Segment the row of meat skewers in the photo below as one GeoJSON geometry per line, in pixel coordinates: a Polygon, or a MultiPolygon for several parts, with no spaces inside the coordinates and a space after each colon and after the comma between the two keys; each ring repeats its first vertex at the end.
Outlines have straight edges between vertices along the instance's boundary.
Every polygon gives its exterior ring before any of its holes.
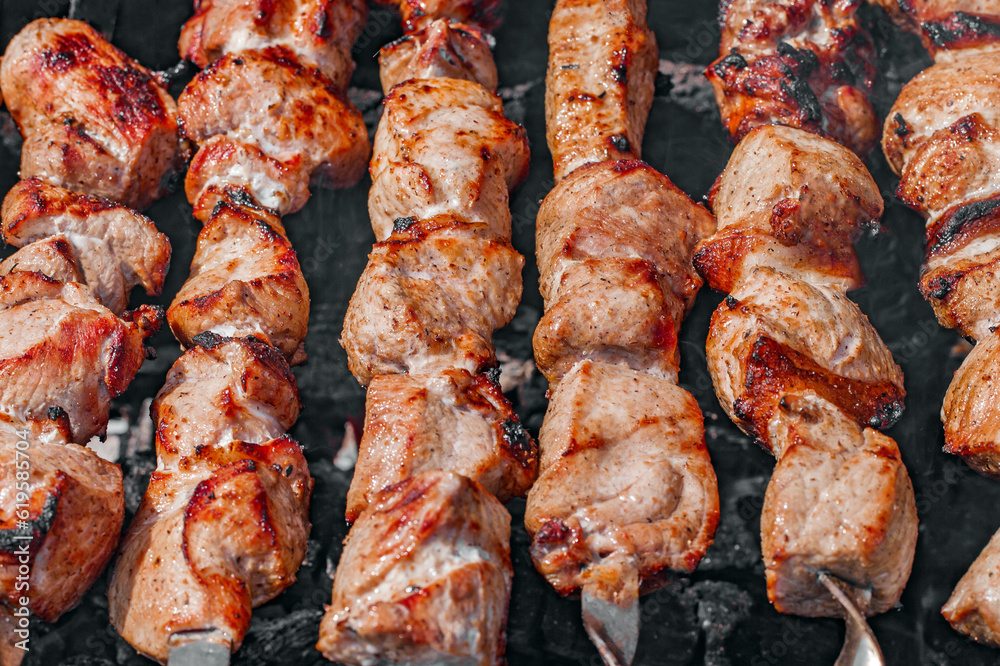
{"type": "MultiPolygon", "coordinates": [[[[366,422],[346,515],[353,522],[317,647],[329,658],[351,662],[452,659],[500,663],[510,585],[510,517],[500,502],[528,493],[527,523],[536,567],[562,595],[583,592],[585,625],[609,663],[630,661],[636,635],[613,635],[606,620],[634,612],[637,594],[662,584],[666,570],[692,571],[711,542],[718,516],[718,494],[697,402],[677,385],[677,331],[703,280],[728,295],[713,319],[707,355],[721,404],[739,425],[779,458],[765,501],[762,533],[770,599],[780,611],[813,616],[842,612],[816,578],[826,572],[852,586],[868,614],[894,606],[908,577],[916,540],[914,494],[894,441],[876,431],[892,425],[902,411],[902,376],[884,343],[846,293],[864,280],[851,242],[883,212],[878,189],[854,152],[866,153],[879,135],[870,103],[872,47],[851,6],[812,3],[809,18],[750,2],[726,3],[722,55],[709,70],[727,127],[740,143],[709,198],[719,221],[638,158],[658,60],[642,2],[559,0],[551,21],[546,123],[558,183],[538,212],[538,260],[546,309],[534,338],[537,364],[553,388],[537,448],[499,389],[491,334],[511,320],[520,298],[522,259],[510,245],[509,193],[526,175],[529,153],[523,129],[503,117],[486,31],[496,27],[496,2],[399,3],[406,36],[380,54],[386,108],[375,141],[369,209],[377,242],[347,314],[343,339],[353,374],[369,389],[366,422]]],[[[0,321],[13,337],[26,318],[59,323],[59,338],[11,342],[10,387],[36,379],[38,349],[61,356],[47,393],[8,409],[3,454],[13,462],[18,432],[29,427],[43,478],[32,490],[34,614],[54,620],[86,591],[114,551],[124,514],[119,470],[80,445],[107,427],[109,399],[127,388],[163,315],[149,308],[125,310],[133,285],[158,294],[169,262],[169,244],[140,210],[159,195],[165,176],[182,165],[177,118],[196,149],[184,186],[202,228],[190,276],[165,316],[186,351],[153,404],[159,467],[124,541],[109,592],[113,624],[139,651],[162,661],[187,631],[238,649],[254,607],[287,588],[304,556],[311,480],[300,447],[284,435],[301,408],[289,365],[304,361],[309,292],[279,217],[303,207],[311,181],[346,186],[360,179],[370,150],[363,121],[342,93],[352,70],[350,48],[366,18],[365,2],[279,3],[248,13],[242,3],[202,2],[181,35],[181,55],[203,67],[175,105],[153,77],[80,22],[36,21],[10,44],[0,76],[7,105],[25,136],[21,181],[3,203],[4,238],[24,247],[0,267],[7,302],[0,321]],[[87,524],[88,540],[62,538],[87,524]],[[101,522],[80,520],[105,504],[101,522]]],[[[937,230],[924,283],[942,318],[977,338],[991,335],[980,291],[964,298],[965,286],[989,284],[983,264],[992,193],[964,174],[968,202],[947,185],[933,205],[927,179],[955,168],[955,142],[988,142],[991,129],[973,101],[919,124],[905,105],[960,73],[992,71],[989,45],[954,55],[925,29],[943,62],[905,90],[882,144],[937,230]]],[[[989,409],[973,366],[958,375],[945,414],[989,409]]],[[[976,601],[948,618],[980,640],[992,640],[989,610],[976,601]]],[[[16,605],[16,563],[5,560],[1,581],[9,605],[16,605]]],[[[989,471],[992,451],[977,440],[972,460],[989,471]]],[[[946,432],[959,449],[971,431],[960,423],[946,432]]],[[[11,512],[2,529],[20,530],[11,512]]]]}

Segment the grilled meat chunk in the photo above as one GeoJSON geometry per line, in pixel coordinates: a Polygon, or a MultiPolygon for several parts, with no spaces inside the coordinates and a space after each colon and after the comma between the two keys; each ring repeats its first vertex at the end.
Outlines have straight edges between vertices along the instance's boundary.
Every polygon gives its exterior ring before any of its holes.
{"type": "Polygon", "coordinates": [[[24,28],[9,43],[0,68],[0,81],[5,102],[24,137],[20,173],[22,178],[37,177],[50,184],[108,198],[140,211],[165,192],[166,179],[180,168],[182,159],[178,150],[177,108],[171,97],[150,72],[118,50],[86,23],[67,19],[37,19],[24,28]]]}
{"type": "Polygon", "coordinates": [[[301,62],[321,70],[339,90],[345,91],[355,67],[351,54],[352,45],[364,28],[368,12],[367,3],[363,0],[250,0],[197,0],[195,14],[182,28],[178,46],[181,56],[203,68],[227,54],[283,45],[295,53],[301,62]]]}
{"type": "Polygon", "coordinates": [[[145,358],[144,339],[159,327],[156,313],[142,312],[136,322],[121,320],[98,302],[86,287],[75,283],[63,284],[36,272],[14,272],[0,277],[0,412],[18,423],[66,417],[69,441],[84,444],[93,436],[104,432],[109,418],[110,400],[119,395],[128,387],[145,358]]]}
{"type": "Polygon", "coordinates": [[[994,333],[980,340],[966,358],[954,376],[944,400],[942,415],[945,427],[945,451],[961,456],[974,470],[993,478],[1000,478],[1000,413],[997,409],[1000,375],[1000,335],[994,333]]]}
{"type": "Polygon", "coordinates": [[[788,441],[772,441],[770,436],[774,418],[781,414],[779,407],[786,394],[808,389],[830,401],[860,423],[881,429],[891,426],[902,414],[905,393],[902,373],[885,344],[857,306],[842,293],[826,286],[814,285],[762,266],[755,269],[714,313],[706,346],[709,367],[720,402],[727,413],[743,430],[757,438],[764,447],[780,458],[788,441]]]}
{"type": "Polygon", "coordinates": [[[907,0],[903,2],[896,0],[868,0],[873,4],[881,7],[903,28],[920,36],[925,47],[937,62],[949,61],[976,51],[996,51],[1000,45],[1000,8],[990,0],[907,0]]]}
{"type": "Polygon", "coordinates": [[[295,253],[278,218],[268,211],[221,201],[200,233],[189,277],[167,310],[167,319],[174,334],[185,347],[193,346],[199,333],[210,332],[231,336],[255,335],[275,346],[294,364],[305,361],[304,342],[308,324],[309,298],[307,286],[295,253]]]}
{"type": "Polygon", "coordinates": [[[367,389],[368,408],[353,479],[347,498],[347,520],[352,523],[381,489],[431,470],[447,470],[476,481],[502,502],[526,495],[537,474],[537,448],[498,386],[484,374],[472,375],[465,370],[449,369],[430,374],[382,375],[375,377],[367,389]]]}
{"type": "Polygon", "coordinates": [[[794,129],[778,126],[763,126],[752,131],[735,149],[724,172],[718,177],[710,196],[712,209],[718,217],[719,233],[699,243],[694,258],[695,266],[714,289],[729,293],[758,266],[768,266],[817,285],[828,285],[844,291],[861,287],[863,278],[853,245],[864,228],[876,223],[882,214],[883,202],[878,187],[862,163],[853,153],[834,143],[794,129]]]}
{"type": "Polygon", "coordinates": [[[540,436],[542,454],[539,479],[529,492],[524,524],[532,536],[531,554],[537,570],[563,595],[579,592],[609,559],[622,558],[634,560],[644,591],[655,589],[665,582],[660,573],[667,569],[691,572],[712,542],[719,513],[717,482],[705,444],[702,416],[694,397],[673,383],[629,368],[584,360],[573,367],[553,392],[540,436]]]}
{"type": "Polygon", "coordinates": [[[722,4],[720,56],[705,72],[713,86],[726,128],[734,141],[739,141],[754,127],[770,124],[784,124],[832,138],[862,156],[869,152],[878,140],[878,119],[867,97],[871,93],[875,72],[872,40],[856,16],[861,0],[734,0],[722,4]]]}
{"type": "Polygon", "coordinates": [[[298,395],[293,376],[279,353],[254,338],[236,339],[206,335],[175,363],[153,405],[158,463],[140,507],[125,536],[108,591],[112,624],[127,641],[148,657],[166,662],[171,634],[213,628],[230,637],[232,651],[238,649],[249,625],[251,609],[269,600],[291,585],[304,555],[309,531],[308,506],[312,483],[300,445],[281,434],[299,412],[298,395]],[[243,437],[261,438],[257,442],[243,441],[243,437]]]}
{"type": "MultiPolygon", "coordinates": [[[[180,96],[178,106],[186,136],[201,146],[214,136],[222,135],[234,142],[255,146],[267,158],[275,162],[273,169],[297,169],[313,179],[337,187],[353,186],[362,176],[370,151],[367,133],[361,114],[343,95],[332,81],[319,70],[303,65],[291,50],[282,45],[259,50],[230,53],[215,61],[195,77],[180,96]]],[[[259,176],[240,160],[246,151],[216,150],[208,157],[194,160],[195,169],[187,174],[186,189],[195,209],[203,214],[210,210],[201,199],[206,186],[221,177],[224,183],[244,185],[260,205],[271,205],[276,196],[274,178],[266,170],[259,176]]],[[[278,209],[280,216],[296,211],[292,206],[304,200],[294,187],[285,187],[278,209]]]]}
{"type": "Polygon", "coordinates": [[[16,272],[38,272],[59,282],[84,282],[83,275],[80,271],[75,251],[66,236],[58,234],[28,244],[0,263],[0,275],[16,272]]]}
{"type": "Polygon", "coordinates": [[[5,197],[1,211],[3,239],[6,243],[21,247],[52,236],[62,235],[71,246],[71,257],[82,275],[81,281],[90,286],[99,301],[119,316],[127,306],[129,293],[134,286],[141,285],[148,295],[160,295],[169,265],[172,250],[168,238],[158,231],[150,219],[109,200],[71,192],[33,178],[20,181],[5,197]]]}
{"type": "Polygon", "coordinates": [[[193,207],[194,216],[203,222],[209,220],[219,201],[255,203],[280,215],[300,210],[309,199],[310,174],[300,167],[300,161],[297,157],[285,162],[270,157],[255,145],[222,135],[215,135],[208,139],[197,152],[190,165],[185,181],[185,192],[193,207]]]}
{"type": "Polygon", "coordinates": [[[407,35],[383,47],[379,52],[380,78],[384,93],[388,95],[391,89],[396,85],[412,79],[448,78],[473,81],[492,91],[496,90],[498,84],[497,71],[486,35],[480,30],[474,27],[439,19],[417,32],[407,35]]]}
{"type": "Polygon", "coordinates": [[[377,0],[380,4],[397,7],[401,15],[402,25],[405,33],[410,34],[420,31],[438,19],[447,19],[451,21],[473,25],[485,31],[491,31],[499,26],[500,16],[501,0],[377,0]]]}
{"type": "Polygon", "coordinates": [[[479,484],[449,471],[424,472],[380,492],[356,522],[349,535],[334,578],[333,597],[320,626],[318,648],[327,659],[347,664],[396,663],[472,664],[498,666],[504,662],[505,627],[512,577],[510,554],[510,517],[502,505],[479,484]]]}
{"type": "Polygon", "coordinates": [[[695,244],[715,230],[714,218],[701,206],[694,203],[665,177],[640,161],[608,161],[582,167],[561,182],[544,200],[536,222],[540,287],[547,309],[535,333],[534,344],[537,366],[553,384],[576,363],[585,358],[621,363],[676,381],[677,366],[677,332],[702,283],[690,261],[695,244]]]}
{"type": "Polygon", "coordinates": [[[348,367],[361,384],[367,386],[377,374],[426,373],[447,368],[460,368],[474,374],[495,364],[492,332],[510,322],[520,299],[523,258],[506,241],[485,239],[472,234],[467,224],[452,222],[428,231],[419,222],[375,245],[347,310],[341,342],[348,354],[348,367]]]}
{"type": "Polygon", "coordinates": [[[658,51],[655,36],[646,24],[646,3],[641,0],[559,0],[553,12],[548,34],[549,56],[546,80],[546,123],[548,144],[553,157],[556,182],[587,162],[640,158],[645,125],[653,100],[654,82],[658,67],[658,51]]]}
{"type": "Polygon", "coordinates": [[[22,597],[29,596],[31,613],[45,621],[54,621],[76,604],[101,573],[113,554],[120,535],[124,514],[124,500],[121,471],[117,466],[98,457],[92,450],[68,442],[66,432],[58,420],[19,425],[6,421],[0,423],[0,496],[6,498],[0,509],[0,602],[18,609],[22,597]],[[25,579],[23,572],[26,555],[30,571],[25,579]],[[20,527],[22,521],[27,522],[27,529],[20,527]]]}
{"type": "Polygon", "coordinates": [[[884,613],[897,603],[909,577],[917,538],[917,517],[913,489],[895,441],[874,430],[857,426],[855,419],[811,391],[786,394],[771,425],[771,440],[786,442],[766,492],[762,516],[762,548],[767,574],[768,596],[780,612],[815,617],[838,617],[842,608],[817,581],[817,572],[828,572],[863,589],[871,589],[867,614],[884,613]]]}
{"type": "Polygon", "coordinates": [[[881,214],[883,204],[875,183],[855,155],[828,140],[792,127],[762,127],[752,130],[737,147],[712,191],[713,207],[719,217],[720,233],[700,245],[694,263],[712,285],[729,293],[713,316],[705,351],[718,398],[731,419],[779,459],[765,496],[761,530],[769,598],[778,611],[809,616],[840,616],[842,609],[815,577],[824,570],[849,584],[874,590],[865,613],[880,613],[895,605],[910,574],[918,527],[913,490],[895,442],[871,429],[889,427],[901,416],[905,394],[902,374],[890,352],[861,311],[844,293],[863,280],[852,245],[861,227],[881,214]]]}
{"type": "Polygon", "coordinates": [[[203,333],[197,337],[196,345],[172,366],[151,408],[157,431],[158,456],[161,462],[168,463],[197,456],[205,442],[264,442],[279,438],[293,425],[302,407],[294,377],[283,357],[275,348],[252,336],[233,341],[212,333],[203,333]]]}
{"type": "Polygon", "coordinates": [[[369,211],[376,237],[381,241],[387,240],[399,218],[425,219],[445,214],[468,223],[486,225],[495,237],[510,238],[509,192],[526,177],[530,156],[525,129],[505,118],[500,98],[476,82],[439,78],[409,81],[395,87],[384,100],[385,110],[375,137],[373,158],[370,170],[373,182],[369,197],[369,211]]]}
{"type": "Polygon", "coordinates": [[[1000,647],[1000,610],[996,593],[996,581],[1000,573],[1000,531],[990,541],[960,580],[941,612],[952,627],[976,641],[994,647],[1000,647]]]}
{"type": "Polygon", "coordinates": [[[882,137],[882,147],[889,164],[897,174],[902,174],[905,165],[915,159],[915,155],[925,143],[938,140],[955,123],[972,114],[978,114],[981,122],[995,129],[1000,123],[1000,60],[998,54],[986,52],[969,54],[953,62],[941,62],[923,71],[904,86],[886,119],[882,137]]]}

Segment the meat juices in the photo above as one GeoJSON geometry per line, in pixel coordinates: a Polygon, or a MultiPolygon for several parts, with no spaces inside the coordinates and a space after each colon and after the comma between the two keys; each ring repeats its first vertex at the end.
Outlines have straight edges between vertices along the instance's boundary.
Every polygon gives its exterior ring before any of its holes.
{"type": "MultiPolygon", "coordinates": [[[[976,343],[949,385],[942,409],[946,451],[961,456],[976,472],[1000,479],[1000,411],[997,407],[995,378],[1000,367],[997,305],[1000,301],[998,219],[1000,184],[996,177],[1000,140],[1000,117],[995,110],[1000,96],[999,8],[993,3],[969,0],[910,3],[896,7],[878,1],[906,30],[919,34],[936,63],[905,84],[885,121],[881,147],[890,165],[900,177],[897,196],[926,219],[927,250],[920,278],[920,291],[931,304],[940,323],[976,343]]],[[[1000,603],[992,591],[1000,554],[995,536],[961,579],[941,612],[954,628],[977,641],[1000,648],[1000,603]]]]}
{"type": "Polygon", "coordinates": [[[493,27],[494,0],[455,2],[400,2],[406,36],[381,50],[380,61],[386,106],[375,137],[369,210],[377,241],[348,308],[341,337],[352,373],[368,389],[365,427],[348,499],[347,518],[354,522],[336,571],[332,602],[323,618],[317,647],[328,659],[349,664],[432,663],[496,665],[504,663],[505,627],[511,587],[510,516],[499,502],[524,495],[537,474],[537,449],[499,388],[492,332],[510,321],[520,300],[523,259],[510,244],[509,192],[525,178],[530,157],[524,128],[504,118],[501,99],[493,92],[498,79],[483,30],[493,27]]]}

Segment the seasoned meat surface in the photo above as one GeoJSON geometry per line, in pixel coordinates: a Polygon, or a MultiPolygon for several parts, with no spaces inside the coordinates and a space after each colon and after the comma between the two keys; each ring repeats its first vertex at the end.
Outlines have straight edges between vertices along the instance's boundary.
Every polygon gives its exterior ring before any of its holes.
{"type": "MultiPolygon", "coordinates": [[[[223,135],[232,141],[254,146],[275,163],[274,168],[298,169],[315,180],[339,187],[353,185],[363,176],[365,163],[370,153],[367,131],[360,113],[329,78],[317,69],[302,64],[291,50],[283,46],[272,46],[264,49],[228,54],[215,61],[193,79],[178,99],[178,110],[183,122],[185,135],[200,146],[214,136],[223,135]]],[[[201,170],[211,168],[214,175],[232,170],[246,174],[244,184],[261,206],[273,198],[274,180],[266,171],[260,175],[248,170],[241,160],[242,152],[217,151],[211,156],[224,164],[206,164],[208,159],[195,158],[195,165],[201,170]]],[[[295,188],[287,188],[283,203],[289,208],[278,210],[282,215],[294,212],[291,202],[305,201],[294,196],[295,188]]],[[[188,191],[200,191],[192,181],[211,181],[211,176],[188,174],[188,191]]]]}
{"type": "Polygon", "coordinates": [[[197,0],[195,14],[182,28],[178,46],[181,56],[204,68],[226,54],[282,46],[289,48],[304,64],[319,68],[341,91],[345,91],[355,66],[351,56],[351,47],[365,26],[369,5],[363,0],[250,0],[197,0]]]}
{"type": "Polygon", "coordinates": [[[537,569],[563,596],[579,591],[599,570],[604,561],[623,557],[635,561],[644,589],[655,589],[665,581],[657,575],[666,569],[692,571],[713,539],[719,511],[717,483],[705,443],[702,415],[694,398],[674,383],[625,367],[584,360],[565,376],[553,392],[540,436],[542,454],[539,478],[529,493],[524,523],[532,537],[531,555],[537,569]]]}
{"type": "Polygon", "coordinates": [[[494,30],[499,24],[501,0],[377,0],[380,4],[397,7],[400,12],[404,31],[408,34],[414,33],[439,19],[447,19],[451,21],[469,24],[486,31],[494,30]]]}
{"type": "Polygon", "coordinates": [[[438,78],[408,81],[394,88],[384,100],[385,109],[374,139],[374,155],[370,169],[373,182],[369,195],[369,211],[376,237],[381,241],[389,237],[397,220],[421,220],[445,214],[468,223],[486,225],[496,237],[510,238],[509,192],[526,177],[530,156],[525,129],[503,117],[502,102],[498,96],[475,82],[456,79],[438,78]]]}
{"type": "Polygon", "coordinates": [[[24,136],[20,173],[22,178],[37,177],[47,183],[117,201],[140,211],[165,192],[166,179],[180,167],[176,104],[150,72],[118,50],[86,23],[67,19],[38,19],[27,25],[9,43],[0,68],[4,102],[24,136]]]}
{"type": "Polygon", "coordinates": [[[743,280],[714,313],[706,346],[709,367],[720,403],[733,420],[779,458],[788,441],[770,441],[772,421],[780,412],[779,405],[787,394],[807,388],[826,398],[860,423],[881,429],[891,426],[902,414],[905,393],[902,372],[882,340],[855,303],[835,289],[798,280],[771,268],[759,267],[743,280]]]}
{"type": "Polygon", "coordinates": [[[57,421],[46,421],[18,427],[8,422],[0,423],[0,496],[7,498],[0,509],[0,602],[19,609],[21,597],[30,596],[30,611],[41,620],[52,622],[76,604],[101,573],[113,554],[119,538],[124,515],[124,500],[121,471],[117,466],[98,457],[94,451],[68,442],[57,421]],[[19,490],[27,493],[27,509],[18,509],[13,499],[19,490]],[[27,580],[18,580],[20,567],[26,555],[31,570],[27,580]],[[18,527],[21,520],[28,522],[27,530],[18,527]],[[27,470],[26,482],[21,476],[27,470]]]}
{"type": "Polygon", "coordinates": [[[867,96],[871,93],[875,72],[875,53],[871,39],[857,15],[861,0],[734,0],[722,3],[720,18],[722,29],[719,58],[706,70],[722,114],[724,125],[734,141],[739,141],[754,127],[772,124],[787,125],[830,137],[862,156],[869,152],[878,140],[878,119],[867,96]]]}
{"type": "Polygon", "coordinates": [[[546,80],[546,117],[547,139],[553,158],[556,182],[587,162],[640,158],[645,125],[653,100],[654,82],[658,69],[658,51],[655,36],[646,23],[646,2],[642,0],[558,0],[550,21],[548,34],[549,56],[546,80]]]}
{"type": "Polygon", "coordinates": [[[497,71],[486,35],[477,28],[439,18],[421,30],[403,37],[384,46],[379,52],[380,76],[383,90],[387,95],[395,85],[414,79],[448,78],[473,81],[492,91],[496,90],[498,83],[497,71]]]}
{"type": "Polygon", "coordinates": [[[378,374],[425,373],[446,368],[459,368],[475,373],[496,363],[491,333],[511,321],[522,292],[521,271],[524,259],[506,241],[490,240],[472,234],[467,224],[447,222],[439,228],[428,230],[416,223],[375,245],[346,313],[341,342],[347,352],[349,368],[361,384],[366,386],[378,374]]]}
{"type": "Polygon", "coordinates": [[[996,580],[1000,574],[1000,533],[996,533],[992,538],[958,583],[950,598],[942,609],[942,614],[952,627],[976,641],[994,647],[1000,647],[1000,609],[996,593],[996,580]]]}
{"type": "Polygon", "coordinates": [[[304,554],[309,531],[308,508],[312,482],[301,447],[282,433],[299,412],[298,394],[292,374],[280,354],[255,338],[233,339],[208,334],[175,363],[153,405],[158,464],[139,509],[124,538],[108,590],[111,621],[120,634],[141,653],[164,663],[169,655],[169,637],[176,632],[213,628],[229,636],[233,652],[239,648],[250,622],[251,609],[271,599],[293,583],[304,554]]]}
{"type": "Polygon", "coordinates": [[[918,523],[913,489],[895,441],[877,431],[858,426],[855,419],[810,391],[786,395],[771,426],[770,439],[789,443],[778,455],[778,462],[766,492],[762,516],[762,549],[767,572],[768,596],[779,612],[816,617],[838,617],[843,610],[816,580],[816,573],[823,570],[872,593],[866,611],[869,615],[887,611],[896,605],[909,577],[917,538],[918,523]]]}
{"type": "Polygon", "coordinates": [[[883,211],[883,202],[877,185],[863,164],[853,153],[834,143],[808,133],[781,126],[762,126],[750,132],[737,146],[710,193],[710,203],[718,219],[719,233],[699,244],[693,262],[712,288],[729,293],[759,265],[770,266],[814,284],[826,284],[845,291],[862,286],[863,278],[853,245],[863,229],[877,223],[883,211]]]}
{"type": "Polygon", "coordinates": [[[200,333],[209,332],[227,336],[255,335],[278,348],[293,364],[305,361],[304,341],[308,324],[309,300],[308,288],[299,263],[279,219],[269,211],[223,202],[218,206],[199,234],[189,278],[175,297],[166,315],[173,333],[184,346],[191,347],[200,333]]]}
{"type": "Polygon", "coordinates": [[[448,471],[425,472],[382,490],[360,516],[349,534],[334,578],[333,597],[320,626],[318,648],[328,660],[351,664],[394,663],[498,666],[504,663],[505,626],[513,572],[510,557],[510,517],[504,507],[478,483],[448,471]]]}
{"type": "Polygon", "coordinates": [[[352,523],[380,490],[426,471],[447,470],[476,481],[503,503],[526,494],[537,473],[537,446],[524,428],[497,384],[486,374],[472,375],[465,370],[449,369],[430,374],[379,375],[368,386],[368,405],[358,459],[347,499],[347,520],[352,523]]]}
{"type": "Polygon", "coordinates": [[[169,239],[157,230],[152,221],[144,216],[106,199],[75,193],[34,178],[21,181],[5,196],[1,213],[3,240],[19,248],[61,233],[71,247],[74,261],[82,274],[80,281],[91,287],[99,301],[120,316],[127,305],[129,293],[134,286],[141,285],[148,295],[160,295],[169,265],[171,250],[169,239]]]}
{"type": "Polygon", "coordinates": [[[76,283],[62,284],[37,272],[14,272],[0,277],[0,412],[18,424],[41,420],[65,419],[70,441],[84,445],[92,436],[104,433],[109,417],[110,401],[128,387],[145,358],[144,339],[158,328],[159,321],[124,321],[100,304],[85,286],[76,283]]]}

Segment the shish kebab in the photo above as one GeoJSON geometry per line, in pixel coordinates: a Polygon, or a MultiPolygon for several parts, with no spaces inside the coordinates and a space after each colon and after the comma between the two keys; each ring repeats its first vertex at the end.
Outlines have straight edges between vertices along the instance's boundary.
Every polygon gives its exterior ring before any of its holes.
{"type": "Polygon", "coordinates": [[[111,621],[122,636],[143,654],[162,662],[222,664],[239,648],[249,626],[252,608],[273,598],[293,583],[305,553],[310,526],[308,512],[312,481],[300,446],[286,436],[302,405],[289,364],[303,361],[309,302],[305,279],[279,217],[302,206],[310,179],[343,186],[359,180],[369,153],[365,124],[342,92],[353,68],[349,50],[366,17],[367,5],[356,1],[286,2],[200,2],[180,38],[181,55],[207,67],[183,91],[178,106],[185,136],[199,145],[184,184],[196,216],[204,222],[188,279],[166,313],[173,332],[188,351],[174,364],[152,407],[158,463],[143,501],[124,539],[109,589],[111,621]]]}
{"type": "MultiPolygon", "coordinates": [[[[973,469],[989,477],[1000,478],[1000,408],[997,401],[996,377],[1000,367],[1000,337],[997,333],[1000,291],[998,226],[1000,183],[997,178],[1000,123],[996,110],[1000,94],[1000,2],[954,0],[949,2],[875,3],[884,6],[901,26],[919,35],[936,63],[905,85],[886,119],[881,144],[890,166],[901,177],[896,195],[926,218],[927,249],[919,286],[943,326],[954,328],[976,344],[954,376],[945,397],[942,412],[947,452],[961,456],[973,469]]],[[[996,592],[997,573],[1000,568],[1000,533],[994,536],[958,584],[941,612],[955,629],[980,642],[1000,648],[1000,604],[996,592]]]]}
{"type": "Polygon", "coordinates": [[[375,137],[369,210],[377,241],[349,306],[342,338],[352,372],[368,390],[364,432],[348,497],[347,518],[354,523],[335,573],[331,602],[322,623],[317,647],[327,659],[349,664],[402,663],[502,664],[512,576],[509,515],[500,502],[524,495],[536,475],[537,449],[500,390],[491,332],[509,322],[520,298],[522,258],[510,245],[509,191],[525,177],[530,156],[524,129],[504,117],[496,89],[497,74],[484,30],[495,27],[496,1],[414,2],[399,2],[406,36],[382,49],[379,59],[386,106],[375,137]]]}
{"type": "MultiPolygon", "coordinates": [[[[904,392],[902,373],[875,329],[845,293],[862,285],[863,277],[853,243],[865,226],[877,223],[884,207],[878,188],[858,157],[831,138],[863,153],[878,133],[869,102],[871,42],[854,15],[860,3],[734,1],[723,3],[721,57],[707,69],[726,125],[740,142],[708,197],[719,222],[719,233],[698,245],[694,263],[711,287],[728,294],[713,316],[707,343],[708,364],[719,400],[732,419],[778,459],[766,492],[760,525],[769,599],[780,612],[811,616],[837,616],[847,610],[848,640],[841,658],[848,659],[859,615],[840,605],[851,597],[865,615],[885,612],[897,603],[910,573],[918,533],[913,488],[895,441],[877,431],[892,425],[902,413],[904,392]]],[[[878,651],[868,628],[866,650],[878,651]]]]}
{"type": "Polygon", "coordinates": [[[152,74],[113,46],[84,22],[41,18],[24,27],[8,44],[0,72],[4,100],[23,136],[20,181],[6,196],[0,213],[4,241],[21,248],[0,264],[0,567],[1,602],[23,622],[23,610],[51,622],[75,605],[107,564],[119,539],[125,510],[121,469],[84,446],[92,437],[106,432],[111,401],[128,387],[145,358],[144,340],[160,327],[163,311],[145,306],[126,312],[130,289],[140,284],[150,296],[160,293],[170,260],[170,244],[149,219],[128,207],[143,208],[163,193],[162,184],[179,165],[176,105],[152,74]]]}
{"type": "Polygon", "coordinates": [[[655,37],[647,25],[645,0],[558,0],[549,23],[549,60],[546,81],[547,134],[557,182],[542,204],[536,222],[537,254],[545,312],[533,337],[536,363],[549,381],[551,397],[540,435],[540,477],[529,493],[525,517],[535,567],[562,596],[581,594],[585,627],[607,664],[631,664],[639,634],[638,596],[665,585],[668,571],[692,572],[712,542],[720,511],[717,482],[705,443],[703,417],[695,398],[678,386],[678,331],[702,283],[691,262],[695,244],[716,231],[713,217],[639,157],[659,60],[655,37]]]}

